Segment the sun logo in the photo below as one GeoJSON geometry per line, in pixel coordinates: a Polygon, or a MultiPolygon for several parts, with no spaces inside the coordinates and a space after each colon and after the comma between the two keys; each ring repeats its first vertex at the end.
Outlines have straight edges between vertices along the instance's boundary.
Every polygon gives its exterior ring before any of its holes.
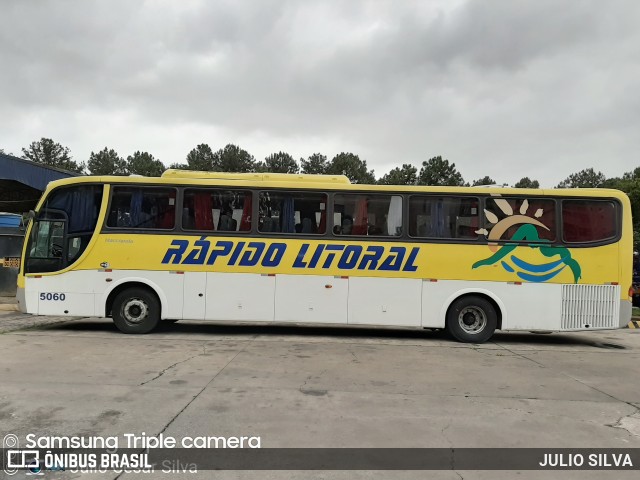
{"type": "Polygon", "coordinates": [[[484,208],[485,216],[490,223],[494,224],[490,232],[483,228],[474,233],[486,235],[490,242],[489,245],[490,250],[494,252],[498,250],[498,244],[490,241],[495,241],[501,239],[504,233],[513,226],[519,224],[526,224],[538,226],[548,231],[550,229],[536,218],[541,218],[544,212],[542,208],[537,209],[534,214],[534,218],[526,216],[529,206],[529,202],[525,199],[519,209],[519,215],[515,215],[512,207],[507,200],[500,198],[493,198],[495,203],[506,216],[503,220],[499,220],[496,214],[484,208]]]}
{"type": "Polygon", "coordinates": [[[491,225],[490,231],[483,227],[475,232],[487,236],[489,250],[494,254],[473,264],[473,269],[483,266],[493,265],[499,262],[505,271],[516,274],[520,279],[531,282],[545,282],[555,277],[567,267],[572,271],[575,284],[581,278],[581,267],[572,257],[568,249],[562,246],[551,245],[549,240],[540,238],[539,229],[550,231],[549,227],[539,220],[544,214],[543,208],[537,208],[532,217],[527,215],[530,205],[526,198],[515,215],[512,205],[506,199],[492,197],[492,199],[505,216],[501,221],[496,214],[490,210],[484,209],[485,217],[491,225]],[[559,256],[559,259],[545,263],[532,263],[522,260],[515,252],[519,249],[527,248],[536,249],[545,257],[551,258],[559,256]],[[497,243],[515,225],[520,225],[508,240],[527,243],[506,243],[501,246],[497,243]]]}

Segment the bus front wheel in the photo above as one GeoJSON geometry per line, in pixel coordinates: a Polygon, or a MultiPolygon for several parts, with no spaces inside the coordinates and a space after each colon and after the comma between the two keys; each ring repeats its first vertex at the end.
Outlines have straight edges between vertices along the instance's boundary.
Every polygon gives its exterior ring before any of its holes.
{"type": "Polygon", "coordinates": [[[491,302],[484,298],[479,296],[465,296],[456,300],[450,307],[447,313],[447,330],[455,339],[461,342],[472,343],[482,343],[487,341],[492,336],[496,329],[498,316],[494,307],[491,302]]]}
{"type": "Polygon", "coordinates": [[[154,293],[142,288],[129,288],[119,293],[114,300],[112,312],[112,317],[117,328],[124,333],[133,334],[143,334],[151,332],[157,326],[160,319],[160,304],[158,299],[154,293]]]}

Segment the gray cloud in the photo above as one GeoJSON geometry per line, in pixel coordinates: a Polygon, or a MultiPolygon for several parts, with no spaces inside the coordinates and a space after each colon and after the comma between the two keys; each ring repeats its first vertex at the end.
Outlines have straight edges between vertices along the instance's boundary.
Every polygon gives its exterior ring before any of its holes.
{"type": "Polygon", "coordinates": [[[50,136],[70,147],[78,160],[107,144],[125,154],[135,149],[148,149],[167,163],[182,159],[196,143],[207,142],[216,149],[233,140],[260,158],[278,149],[303,157],[320,150],[330,156],[347,149],[362,155],[379,175],[400,163],[418,163],[439,153],[455,162],[467,180],[487,175],[511,183],[526,175],[551,186],[578,169],[596,167],[612,177],[637,166],[636,153],[639,147],[640,103],[637,99],[640,4],[633,1],[596,2],[592,1],[348,2],[336,1],[166,2],[102,1],[3,2],[0,33],[1,88],[0,147],[15,152],[40,136],[50,136]]]}

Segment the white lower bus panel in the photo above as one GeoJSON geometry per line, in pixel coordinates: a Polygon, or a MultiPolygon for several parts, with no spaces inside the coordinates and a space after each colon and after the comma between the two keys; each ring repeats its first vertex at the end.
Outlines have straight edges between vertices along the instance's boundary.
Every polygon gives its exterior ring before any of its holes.
{"type": "MultiPolygon", "coordinates": [[[[226,273],[208,272],[206,278],[206,312],[205,319],[212,320],[259,321],[274,321],[274,301],[276,282],[275,276],[245,273],[226,273]]],[[[192,275],[189,271],[184,275],[192,275]]]]}
{"type": "Polygon", "coordinates": [[[275,309],[275,320],[279,322],[324,323],[347,324],[347,310],[350,287],[349,279],[340,277],[326,276],[296,275],[276,275],[275,309]]]}
{"type": "MultiPolygon", "coordinates": [[[[25,299],[28,303],[29,312],[34,312],[40,315],[73,316],[96,316],[95,303],[95,290],[90,287],[95,279],[95,272],[78,271],[55,275],[44,275],[27,278],[25,299]]],[[[102,316],[102,312],[98,311],[98,315],[102,316]]]]}
{"type": "Polygon", "coordinates": [[[419,327],[421,323],[421,313],[422,309],[421,298],[422,280],[418,279],[355,277],[349,277],[348,324],[363,324],[397,326],[412,326],[419,327]]]}
{"type": "Polygon", "coordinates": [[[207,272],[125,271],[92,271],[86,270],[39,277],[26,277],[26,289],[20,294],[22,310],[41,315],[104,316],[107,297],[118,286],[134,282],[142,283],[153,289],[160,298],[163,318],[207,320],[273,321],[307,323],[360,324],[445,328],[447,308],[459,297],[466,294],[485,295],[493,300],[500,310],[502,319],[502,330],[569,331],[592,329],[614,329],[623,326],[628,312],[621,311],[620,285],[571,285],[533,283],[473,282],[461,280],[437,280],[291,275],[271,275],[207,272]]]}
{"type": "Polygon", "coordinates": [[[619,285],[574,285],[527,283],[478,282],[460,281],[434,281],[424,280],[423,284],[422,297],[422,327],[441,328],[445,326],[447,309],[456,298],[466,294],[485,295],[494,300],[501,312],[502,318],[502,330],[551,331],[569,331],[591,329],[612,329],[619,328],[620,289],[619,285]]]}
{"type": "Polygon", "coordinates": [[[120,270],[112,271],[78,270],[53,275],[29,276],[25,278],[25,311],[42,315],[95,316],[104,317],[107,300],[110,293],[123,284],[140,283],[156,292],[161,302],[162,318],[182,318],[183,286],[184,275],[163,271],[132,271],[120,270]]]}

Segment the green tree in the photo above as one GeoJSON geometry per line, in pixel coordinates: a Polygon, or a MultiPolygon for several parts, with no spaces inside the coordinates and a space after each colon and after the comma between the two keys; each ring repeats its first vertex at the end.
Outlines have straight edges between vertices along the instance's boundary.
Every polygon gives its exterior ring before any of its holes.
{"type": "Polygon", "coordinates": [[[637,251],[640,247],[640,167],[637,167],[632,171],[624,173],[622,177],[619,177],[608,179],[604,182],[604,187],[617,189],[623,191],[628,195],[631,205],[632,218],[634,234],[634,249],[637,251]]]}
{"type": "Polygon", "coordinates": [[[537,180],[532,180],[528,177],[524,177],[518,181],[514,186],[514,188],[540,188],[539,183],[537,180]]]}
{"type": "Polygon", "coordinates": [[[490,177],[486,176],[477,180],[473,181],[472,186],[492,185],[496,185],[498,183],[490,177]]]}
{"type": "Polygon", "coordinates": [[[352,183],[365,184],[375,184],[375,175],[373,170],[368,170],[366,160],[361,160],[357,154],[342,152],[334,157],[328,166],[326,174],[342,174],[347,176],[352,183]]]}
{"type": "Polygon", "coordinates": [[[124,159],[118,155],[116,151],[105,147],[104,149],[96,153],[92,151],[88,161],[88,169],[91,175],[127,175],[127,165],[124,159]]]}
{"type": "Polygon", "coordinates": [[[624,173],[622,179],[626,181],[635,181],[640,180],[640,167],[636,167],[633,171],[624,173]]]}
{"type": "Polygon", "coordinates": [[[79,164],[73,161],[68,147],[64,147],[60,144],[55,142],[51,139],[42,137],[40,141],[34,141],[26,148],[22,148],[23,155],[22,158],[46,165],[78,173],[82,173],[86,166],[83,162],[79,164]]]}
{"type": "Polygon", "coordinates": [[[305,160],[300,158],[301,169],[302,173],[307,174],[326,174],[328,167],[327,157],[319,153],[314,153],[305,160]]]}
{"type": "Polygon", "coordinates": [[[236,173],[253,172],[256,168],[256,162],[254,157],[244,149],[232,144],[228,144],[223,148],[214,153],[212,159],[212,170],[222,172],[238,172],[236,173]]]}
{"type": "Polygon", "coordinates": [[[379,179],[377,184],[390,185],[415,185],[417,182],[417,168],[410,164],[403,164],[402,167],[396,167],[379,179]]]}
{"type": "Polygon", "coordinates": [[[152,177],[160,177],[166,168],[160,160],[154,158],[150,153],[146,152],[136,151],[134,154],[127,157],[127,170],[129,174],[142,175],[152,177]]]}
{"type": "Polygon", "coordinates": [[[596,172],[593,168],[589,168],[570,175],[564,180],[558,184],[557,188],[596,188],[603,187],[606,180],[605,175],[601,172],[596,172]]]}
{"type": "Polygon", "coordinates": [[[186,170],[190,170],[189,166],[188,165],[184,163],[175,162],[171,164],[170,164],[169,168],[172,169],[186,170]]]}
{"type": "Polygon", "coordinates": [[[418,185],[434,185],[457,186],[463,186],[466,185],[462,176],[455,167],[455,163],[450,164],[448,160],[443,160],[441,156],[437,156],[423,162],[422,167],[418,176],[418,185]]]}
{"type": "MultiPolygon", "coordinates": [[[[177,168],[200,171],[211,171],[215,168],[213,166],[214,156],[213,152],[209,145],[204,143],[198,145],[188,153],[186,158],[187,164],[177,168]]],[[[173,164],[171,168],[175,168],[173,164]]]]}
{"type": "Polygon", "coordinates": [[[260,162],[256,164],[256,171],[262,172],[283,173],[287,173],[294,174],[299,172],[299,167],[296,161],[290,154],[283,152],[277,152],[266,157],[264,162],[260,162]]]}

